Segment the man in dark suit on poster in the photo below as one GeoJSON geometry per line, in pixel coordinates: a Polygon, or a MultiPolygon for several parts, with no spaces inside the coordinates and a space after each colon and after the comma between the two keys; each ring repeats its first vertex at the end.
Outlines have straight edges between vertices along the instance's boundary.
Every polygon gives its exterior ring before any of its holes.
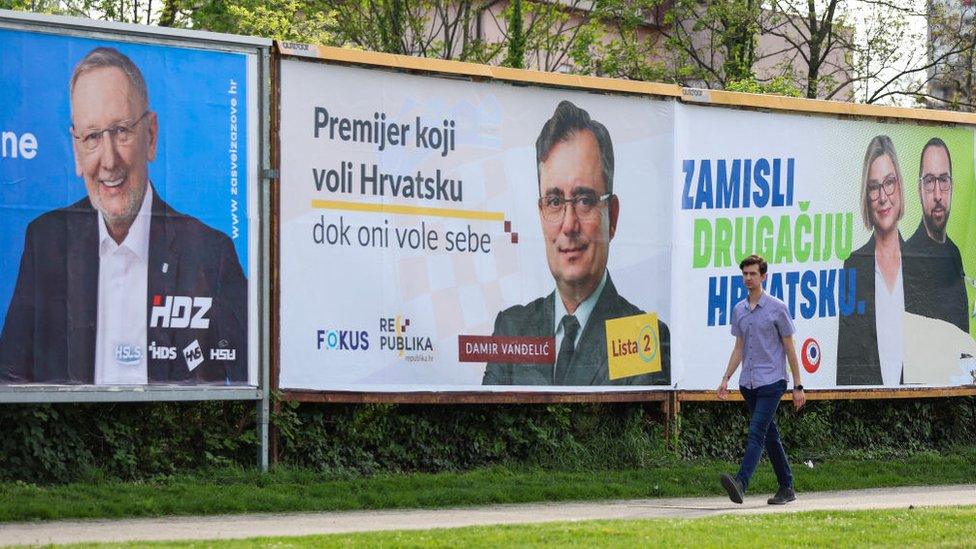
{"type": "Polygon", "coordinates": [[[609,375],[605,320],[641,314],[640,309],[618,294],[607,269],[610,242],[615,233],[621,200],[613,193],[614,160],[612,142],[605,126],[568,101],[562,101],[544,126],[536,142],[540,217],[548,264],[556,285],[556,290],[525,305],[517,305],[500,312],[496,317],[494,336],[555,337],[558,353],[555,364],[487,363],[483,385],[551,385],[574,386],[610,385],[670,385],[670,345],[668,327],[663,321],[658,323],[662,371],[610,380],[609,375]]]}
{"type": "Polygon", "coordinates": [[[904,250],[905,262],[905,307],[908,312],[945,321],[968,333],[969,323],[965,278],[960,251],[947,233],[947,226],[951,208],[954,183],[952,175],[952,164],[948,146],[942,139],[936,137],[929,140],[922,149],[918,185],[919,196],[923,212],[922,220],[914,234],[905,242],[904,250]]]}
{"type": "Polygon", "coordinates": [[[70,79],[71,129],[76,174],[84,180],[87,196],[72,205],[42,214],[28,225],[17,281],[0,338],[0,383],[62,383],[108,385],[160,383],[188,383],[247,384],[247,283],[233,245],[228,236],[174,210],[160,198],[149,178],[148,163],[155,159],[159,126],[156,113],[151,110],[147,88],[141,72],[129,58],[113,48],[99,47],[89,52],[76,66],[70,79]]]}

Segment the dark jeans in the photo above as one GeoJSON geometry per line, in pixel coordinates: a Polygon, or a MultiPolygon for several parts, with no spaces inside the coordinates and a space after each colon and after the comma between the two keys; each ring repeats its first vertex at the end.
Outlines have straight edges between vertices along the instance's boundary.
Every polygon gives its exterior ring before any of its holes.
{"type": "Polygon", "coordinates": [[[742,482],[743,490],[748,487],[749,482],[756,469],[764,448],[772,464],[780,487],[792,488],[793,482],[791,470],[779,434],[775,421],[775,415],[781,398],[786,391],[786,380],[781,381],[751,389],[744,387],[740,389],[751,415],[747,445],[740,469],[736,476],[742,482]]]}

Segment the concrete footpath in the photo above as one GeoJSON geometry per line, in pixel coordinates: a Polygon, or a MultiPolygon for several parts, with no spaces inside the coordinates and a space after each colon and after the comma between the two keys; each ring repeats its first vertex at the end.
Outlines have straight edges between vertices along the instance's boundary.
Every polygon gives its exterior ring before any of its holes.
{"type": "Polygon", "coordinates": [[[697,518],[726,514],[747,514],[828,510],[847,510],[969,505],[976,505],[976,484],[965,485],[912,487],[807,493],[800,493],[798,500],[784,506],[766,505],[767,494],[750,494],[743,505],[734,504],[724,497],[688,498],[502,505],[439,509],[203,516],[145,519],[60,521],[0,524],[0,545],[133,541],[225,539],[267,536],[289,536],[385,530],[409,530],[471,526],[608,519],[697,518]]]}

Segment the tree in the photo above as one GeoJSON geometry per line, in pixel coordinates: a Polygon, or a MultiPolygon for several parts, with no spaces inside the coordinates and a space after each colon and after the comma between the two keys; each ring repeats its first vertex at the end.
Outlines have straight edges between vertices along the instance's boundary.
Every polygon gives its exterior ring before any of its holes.
{"type": "Polygon", "coordinates": [[[58,13],[59,2],[55,0],[0,0],[0,9],[23,11],[29,11],[37,13],[58,13]]]}
{"type": "Polygon", "coordinates": [[[332,11],[307,10],[303,2],[295,0],[266,0],[257,5],[246,6],[238,4],[231,4],[227,6],[228,13],[236,18],[236,33],[254,35],[280,40],[287,40],[319,44],[330,44],[335,36],[331,30],[335,25],[335,17],[332,11]]]}
{"type": "Polygon", "coordinates": [[[573,42],[570,46],[571,57],[575,67],[575,72],[592,75],[640,80],[663,80],[665,73],[664,64],[656,58],[661,44],[660,38],[652,29],[658,25],[660,18],[657,0],[598,0],[593,3],[573,35],[573,42]]]}
{"type": "Polygon", "coordinates": [[[834,98],[847,84],[837,86],[838,81],[848,81],[844,75],[849,69],[846,62],[845,47],[851,43],[842,39],[849,30],[839,8],[845,0],[771,0],[771,9],[765,18],[763,32],[783,41],[787,45],[781,52],[786,54],[787,61],[782,64],[789,67],[808,98],[834,98]]]}
{"type": "Polygon", "coordinates": [[[728,91],[734,91],[746,93],[780,95],[791,97],[802,97],[801,91],[790,78],[781,76],[774,78],[768,82],[760,82],[754,77],[738,80],[730,81],[725,88],[728,91]]]}
{"type": "Polygon", "coordinates": [[[51,12],[67,15],[114,21],[149,25],[158,23],[158,13],[161,2],[156,4],[151,0],[67,0],[55,3],[59,5],[51,12]]]}
{"type": "MultiPolygon", "coordinates": [[[[600,8],[607,0],[562,0],[558,1],[540,0],[526,1],[518,0],[517,5],[522,14],[524,45],[524,67],[545,71],[571,71],[588,74],[574,59],[581,51],[579,44],[599,17],[600,8]]],[[[489,33],[500,35],[504,44],[522,39],[517,36],[518,31],[510,20],[516,7],[516,1],[510,0],[501,12],[507,15],[503,18],[494,17],[484,25],[489,33]]],[[[496,7],[503,2],[491,2],[496,7]]],[[[499,8],[492,7],[492,13],[499,8]]]]}
{"type": "Polygon", "coordinates": [[[752,86],[779,88],[783,81],[801,89],[807,98],[856,99],[866,103],[911,101],[964,109],[976,109],[974,8],[959,8],[949,0],[335,0],[0,0],[3,7],[136,23],[226,32],[408,55],[641,80],[662,81],[709,88],[752,86]],[[923,36],[916,22],[924,17],[929,23],[928,36],[923,36]]]}
{"type": "Polygon", "coordinates": [[[676,0],[669,5],[659,4],[665,6],[664,24],[660,32],[665,37],[664,46],[668,80],[684,85],[712,88],[724,88],[729,82],[752,78],[754,74],[753,66],[762,58],[757,46],[763,12],[761,0],[716,0],[705,2],[697,0],[676,0]]]}
{"type": "Polygon", "coordinates": [[[509,31],[508,52],[504,65],[513,68],[525,68],[525,39],[523,26],[524,24],[522,14],[522,0],[512,0],[509,7],[509,14],[507,27],[509,31]]]}
{"type": "Polygon", "coordinates": [[[963,18],[947,16],[945,11],[928,9],[930,35],[940,40],[938,48],[927,47],[928,41],[919,24],[926,15],[926,8],[919,0],[771,0],[773,9],[764,32],[781,39],[788,44],[783,74],[792,73],[809,98],[844,99],[855,98],[864,103],[900,103],[932,99],[929,88],[955,59],[963,58],[972,52],[974,41],[971,22],[967,25],[963,18]]]}

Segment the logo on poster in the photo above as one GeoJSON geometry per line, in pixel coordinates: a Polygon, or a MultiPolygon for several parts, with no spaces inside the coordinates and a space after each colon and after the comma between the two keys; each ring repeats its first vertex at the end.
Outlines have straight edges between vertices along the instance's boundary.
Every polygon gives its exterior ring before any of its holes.
{"type": "Polygon", "coordinates": [[[818,370],[821,360],[821,352],[819,344],[814,338],[809,338],[803,342],[801,352],[802,358],[801,358],[804,369],[809,373],[813,373],[818,370]]]}
{"type": "Polygon", "coordinates": [[[369,335],[367,331],[363,330],[342,330],[320,329],[316,331],[316,350],[356,350],[365,351],[369,349],[369,335]]]}
{"type": "Polygon", "coordinates": [[[212,297],[166,296],[164,301],[163,296],[157,294],[153,296],[150,327],[208,329],[210,325],[210,321],[206,316],[212,305],[212,297]]]}
{"type": "Polygon", "coordinates": [[[198,340],[195,340],[182,350],[183,356],[190,371],[194,370],[198,366],[204,361],[203,352],[199,344],[198,340]]]}
{"type": "Polygon", "coordinates": [[[605,320],[609,380],[617,379],[662,371],[662,366],[658,328],[658,319],[656,313],[641,313],[641,314],[605,320]]]}
{"type": "Polygon", "coordinates": [[[210,354],[210,359],[217,361],[231,361],[236,360],[236,349],[211,349],[210,354]]]}
{"type": "Polygon", "coordinates": [[[152,341],[149,347],[149,354],[151,359],[156,360],[172,360],[177,358],[177,351],[176,347],[158,346],[155,341],[152,341]]]}
{"type": "Polygon", "coordinates": [[[380,333],[380,349],[395,351],[398,356],[412,362],[417,361],[428,362],[433,360],[433,345],[430,336],[418,335],[413,331],[408,332],[411,328],[411,322],[409,318],[398,315],[394,317],[379,318],[380,333]]]}
{"type": "Polygon", "coordinates": [[[141,347],[142,346],[125,344],[120,344],[116,346],[115,355],[116,360],[119,364],[128,365],[138,364],[141,360],[143,355],[141,347]]]}

